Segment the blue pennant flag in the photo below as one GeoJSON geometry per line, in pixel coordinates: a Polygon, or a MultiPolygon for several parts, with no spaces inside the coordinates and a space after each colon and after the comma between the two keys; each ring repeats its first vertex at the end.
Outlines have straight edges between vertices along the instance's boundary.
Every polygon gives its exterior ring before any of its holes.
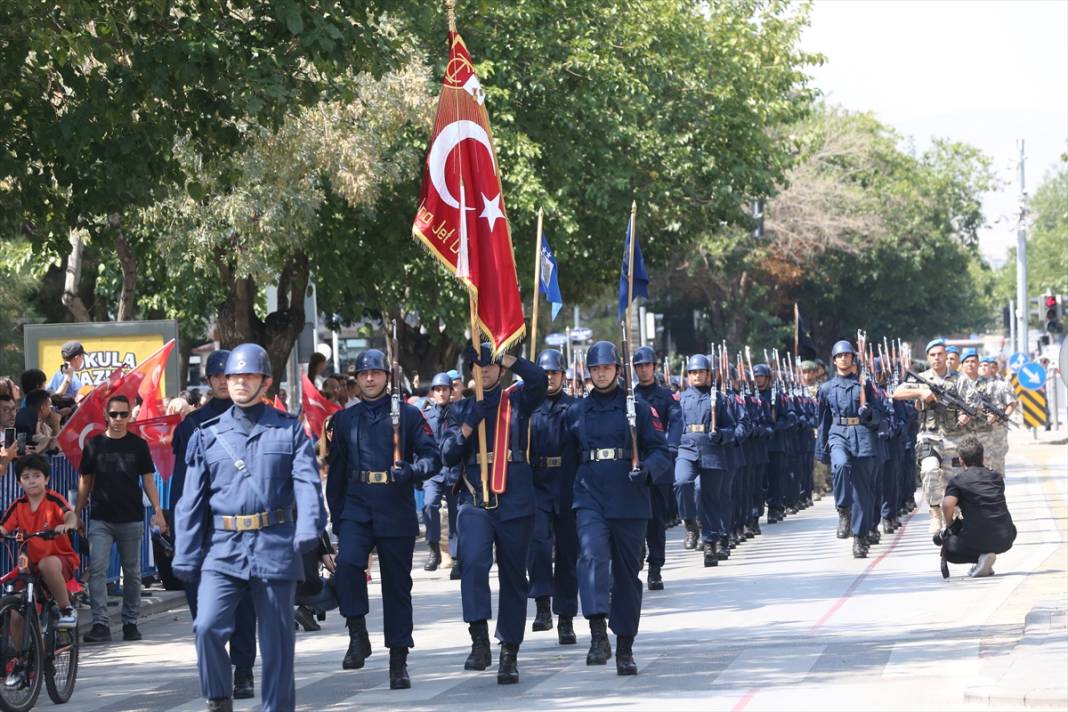
{"type": "MultiPolygon", "coordinates": [[[[648,291],[649,277],[645,267],[639,242],[635,238],[634,253],[634,273],[631,294],[632,300],[641,297],[648,297],[648,291]]],[[[624,245],[619,291],[619,319],[623,321],[628,304],[628,278],[629,246],[631,237],[630,230],[630,221],[628,220],[624,245]]]]}
{"type": "Polygon", "coordinates": [[[541,292],[552,305],[551,319],[554,321],[564,304],[558,281],[558,263],[543,232],[541,243],[541,253],[540,286],[541,292]]]}

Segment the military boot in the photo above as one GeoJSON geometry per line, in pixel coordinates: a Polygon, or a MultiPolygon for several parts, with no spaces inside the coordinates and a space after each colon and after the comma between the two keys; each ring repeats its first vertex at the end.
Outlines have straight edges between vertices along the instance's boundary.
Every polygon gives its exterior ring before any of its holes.
{"type": "Polygon", "coordinates": [[[858,536],[853,538],[852,551],[853,557],[858,559],[867,557],[868,551],[867,547],[862,543],[862,538],[858,536]]]}
{"type": "Polygon", "coordinates": [[[558,633],[558,643],[561,645],[572,645],[576,644],[577,640],[573,625],[573,617],[560,615],[558,619],[557,629],[558,633]]]}
{"type": "Polygon", "coordinates": [[[884,518],[882,521],[883,533],[888,534],[894,533],[895,529],[894,521],[890,518],[884,518]]]}
{"type": "Polygon", "coordinates": [[[603,615],[589,617],[591,636],[591,644],[586,658],[587,665],[605,665],[612,656],[611,646],[607,633],[606,617],[603,615]]]}
{"type": "Polygon", "coordinates": [[[759,524],[759,518],[755,518],[752,522],[751,527],[754,535],[758,536],[762,535],[762,531],[759,524]]]}
{"type": "Polygon", "coordinates": [[[406,663],[408,654],[408,647],[390,647],[389,678],[390,689],[394,690],[401,689],[409,689],[411,685],[406,663]]]}
{"type": "Polygon", "coordinates": [[[457,581],[462,579],[462,568],[461,563],[459,559],[454,559],[452,568],[449,575],[450,580],[455,580],[457,581]]]}
{"type": "Polygon", "coordinates": [[[465,670],[484,670],[491,664],[492,660],[489,642],[488,625],[486,620],[469,623],[469,630],[472,643],[471,651],[464,665],[465,670]]]}
{"type": "Polygon", "coordinates": [[[699,535],[699,530],[696,520],[692,519],[685,519],[683,522],[687,533],[683,543],[686,550],[695,550],[697,547],[699,535]]]}
{"type": "Polygon", "coordinates": [[[714,541],[708,541],[703,544],[703,549],[704,567],[714,567],[718,566],[719,560],[717,553],[717,543],[714,541]]]}
{"type": "Polygon", "coordinates": [[[233,707],[231,698],[208,699],[208,712],[233,712],[233,707]]]}
{"type": "Polygon", "coordinates": [[[440,565],[442,561],[439,542],[432,542],[428,544],[429,554],[423,568],[425,572],[436,571],[440,565]]]}
{"type": "Polygon", "coordinates": [[[516,684],[519,680],[519,676],[517,662],[518,644],[502,643],[499,655],[499,666],[497,674],[497,684],[516,684]]]}
{"type": "Polygon", "coordinates": [[[536,615],[532,625],[532,631],[536,632],[550,630],[553,628],[553,622],[550,604],[550,598],[547,596],[540,596],[535,599],[536,605],[536,615]]]}
{"type": "Polygon", "coordinates": [[[249,668],[245,668],[235,667],[233,679],[233,699],[250,699],[255,697],[253,669],[249,668]]]}
{"type": "Polygon", "coordinates": [[[621,676],[628,676],[635,675],[639,672],[632,653],[633,636],[617,636],[616,664],[617,670],[617,674],[621,676]]]}
{"type": "Polygon", "coordinates": [[[850,537],[851,522],[850,519],[850,512],[849,508],[841,507],[838,510],[839,521],[836,536],[840,539],[846,539],[850,537]]]}
{"type": "Polygon", "coordinates": [[[754,525],[752,521],[750,521],[745,524],[743,531],[743,535],[744,539],[753,539],[756,535],[756,530],[754,529],[754,525]]]}
{"type": "Polygon", "coordinates": [[[877,526],[870,531],[868,535],[867,540],[871,545],[879,545],[881,541],[881,535],[877,526]]]}
{"type": "Polygon", "coordinates": [[[343,670],[362,669],[365,659],[370,656],[372,652],[364,616],[349,616],[346,621],[350,639],[348,648],[343,660],[343,670]]]}
{"type": "Polygon", "coordinates": [[[717,551],[717,556],[721,561],[729,559],[730,553],[730,540],[728,536],[719,540],[717,551]]]}
{"type": "Polygon", "coordinates": [[[651,591],[657,591],[665,589],[661,574],[661,565],[657,563],[650,563],[647,580],[648,582],[648,589],[651,591]]]}

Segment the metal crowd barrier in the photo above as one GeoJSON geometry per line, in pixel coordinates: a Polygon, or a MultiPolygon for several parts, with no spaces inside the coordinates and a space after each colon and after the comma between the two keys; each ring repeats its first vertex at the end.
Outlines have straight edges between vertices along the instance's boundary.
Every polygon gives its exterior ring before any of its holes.
{"type": "MultiPolygon", "coordinates": [[[[79,474],[63,454],[50,456],[51,473],[48,487],[66,496],[72,507],[76,505],[79,474]]],[[[156,570],[152,546],[151,518],[152,511],[150,506],[145,506],[144,533],[141,544],[141,565],[142,577],[155,576],[156,570]]],[[[5,511],[12,502],[22,495],[12,463],[0,481],[0,512],[5,511]]],[[[81,562],[76,574],[79,580],[85,581],[89,568],[89,556],[87,542],[83,546],[79,535],[73,535],[75,550],[79,551],[81,562]]],[[[109,583],[118,583],[121,569],[117,547],[113,546],[106,578],[109,583]]],[[[0,572],[10,570],[14,565],[9,547],[0,547],[0,572]]],[[[157,488],[160,493],[162,507],[166,510],[169,499],[169,488],[164,487],[161,476],[157,472],[155,476],[157,488]]],[[[87,529],[92,527],[91,503],[87,508],[85,517],[87,529]]]]}

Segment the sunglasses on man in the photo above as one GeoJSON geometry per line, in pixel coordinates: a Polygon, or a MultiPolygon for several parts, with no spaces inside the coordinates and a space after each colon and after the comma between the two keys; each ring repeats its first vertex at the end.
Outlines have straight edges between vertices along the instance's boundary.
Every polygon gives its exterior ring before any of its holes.
{"type": "Polygon", "coordinates": [[[115,419],[119,419],[126,418],[130,416],[130,411],[109,411],[107,414],[110,418],[115,419]]]}

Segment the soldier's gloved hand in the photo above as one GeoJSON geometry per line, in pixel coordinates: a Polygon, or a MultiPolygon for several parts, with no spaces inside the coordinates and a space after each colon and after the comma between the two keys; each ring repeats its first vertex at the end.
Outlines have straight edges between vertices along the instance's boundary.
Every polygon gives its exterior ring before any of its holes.
{"type": "Polygon", "coordinates": [[[871,419],[872,412],[870,406],[866,405],[861,405],[858,410],[858,416],[862,421],[866,422],[871,419]]]}
{"type": "Polygon", "coordinates": [[[307,536],[296,538],[294,539],[293,546],[294,552],[302,554],[309,553],[316,550],[319,545],[320,539],[318,535],[309,537],[307,536]]]}
{"type": "Polygon", "coordinates": [[[770,440],[774,432],[773,428],[769,426],[765,426],[761,431],[759,439],[764,440],[770,440]]]}
{"type": "Polygon", "coordinates": [[[479,355],[472,344],[468,343],[464,351],[463,359],[465,364],[472,365],[483,365],[479,363],[479,355]]]}
{"type": "Polygon", "coordinates": [[[723,443],[723,434],[718,430],[716,430],[708,433],[708,439],[712,445],[719,445],[723,443]]]}
{"type": "Polygon", "coordinates": [[[490,409],[486,401],[472,401],[472,405],[463,423],[473,429],[477,428],[482,421],[487,418],[490,409]]]}
{"type": "Polygon", "coordinates": [[[172,566],[173,575],[182,581],[191,583],[196,581],[199,575],[198,570],[193,568],[179,567],[172,566]]]}
{"type": "Polygon", "coordinates": [[[649,484],[649,473],[644,464],[640,464],[637,468],[630,470],[627,475],[630,482],[637,484],[649,484]]]}
{"type": "Polygon", "coordinates": [[[403,484],[410,484],[414,475],[414,471],[411,464],[405,461],[396,461],[391,471],[394,481],[403,484]]]}

